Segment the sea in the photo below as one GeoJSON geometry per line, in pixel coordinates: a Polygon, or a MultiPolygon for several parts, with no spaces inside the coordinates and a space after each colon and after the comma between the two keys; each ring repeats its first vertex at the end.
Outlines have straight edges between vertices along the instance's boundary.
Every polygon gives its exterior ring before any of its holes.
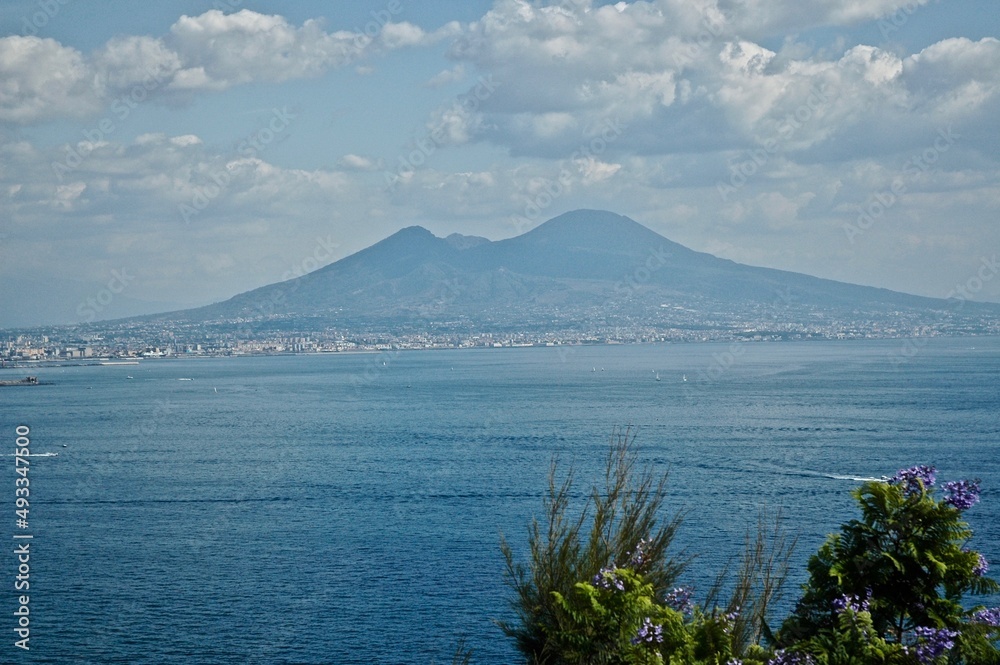
{"type": "MultiPolygon", "coordinates": [[[[574,474],[573,511],[582,508],[601,474],[612,436],[628,431],[641,464],[669,477],[665,518],[685,514],[673,552],[695,558],[680,582],[704,594],[718,572],[737,558],[760,516],[774,517],[798,540],[783,608],[795,601],[807,558],[838,525],[857,516],[850,490],[918,463],[937,466],[939,481],[981,478],[983,500],[966,513],[976,533],[970,545],[1000,566],[1000,337],[490,348],[285,356],[146,360],[137,365],[43,367],[31,370],[45,385],[0,388],[0,427],[7,468],[0,476],[8,546],[0,556],[0,663],[328,663],[342,665],[448,663],[463,640],[477,664],[517,663],[517,653],[493,621],[512,616],[499,543],[503,535],[524,562],[529,522],[540,515],[550,467],[574,474]],[[17,427],[30,429],[30,504],[25,527],[16,524],[14,447],[17,427]],[[20,564],[14,549],[30,541],[30,591],[14,590],[20,564]],[[28,595],[30,651],[17,647],[21,595],[28,595]]],[[[2,378],[19,378],[26,370],[5,370],[2,378]]]]}

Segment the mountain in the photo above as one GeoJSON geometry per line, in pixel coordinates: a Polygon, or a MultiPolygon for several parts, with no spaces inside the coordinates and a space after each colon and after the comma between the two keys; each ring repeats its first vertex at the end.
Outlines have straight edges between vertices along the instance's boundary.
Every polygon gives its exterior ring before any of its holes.
{"type": "MultiPolygon", "coordinates": [[[[938,319],[955,314],[953,302],[818,278],[802,274],[740,264],[686,248],[625,217],[607,211],[577,210],[554,218],[517,237],[498,241],[456,234],[440,239],[422,227],[407,227],[372,246],[297,279],[262,287],[210,306],[162,315],[165,320],[200,322],[307,319],[317,326],[384,325],[409,329],[454,327],[489,329],[576,326],[599,322],[605,325],[643,324],[695,326],[711,320],[745,321],[752,315],[767,321],[870,316],[923,315],[938,319]]],[[[1000,306],[968,304],[966,311],[997,312],[1000,306]]]]}

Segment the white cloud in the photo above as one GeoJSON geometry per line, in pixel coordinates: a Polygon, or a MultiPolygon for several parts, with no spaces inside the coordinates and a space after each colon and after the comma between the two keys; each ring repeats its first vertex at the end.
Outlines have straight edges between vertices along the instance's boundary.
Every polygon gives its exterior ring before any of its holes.
{"type": "Polygon", "coordinates": [[[956,111],[975,111],[991,101],[995,102],[1000,91],[1000,40],[993,38],[985,38],[977,42],[964,38],[952,38],[934,44],[903,61],[903,75],[915,93],[921,91],[931,102],[956,111]]]}
{"type": "Polygon", "coordinates": [[[233,14],[225,14],[215,9],[196,17],[182,16],[172,27],[166,40],[182,63],[173,87],[200,87],[223,88],[255,81],[276,81],[315,76],[329,68],[346,63],[355,47],[355,35],[348,33],[327,34],[316,20],[308,20],[298,29],[281,16],[264,15],[244,9],[233,14]]]}
{"type": "Polygon", "coordinates": [[[499,0],[481,20],[469,25],[449,52],[453,59],[476,67],[504,84],[502,93],[485,100],[475,116],[460,123],[462,142],[482,141],[507,146],[513,154],[565,158],[585,136],[585,128],[609,119],[625,121],[630,128],[611,150],[617,155],[747,150],[771,140],[785,156],[843,161],[856,150],[883,152],[921,144],[928,128],[965,119],[996,107],[1000,78],[1000,41],[990,38],[975,42],[963,38],[945,40],[907,57],[870,45],[847,46],[831,57],[788,39],[780,52],[764,48],[757,39],[778,37],[785,29],[854,24],[892,14],[900,8],[895,0],[798,2],[753,0],[746,2],[660,0],[594,7],[589,2],[541,6],[521,0],[499,0]]]}
{"type": "Polygon", "coordinates": [[[117,98],[143,86],[145,95],[189,95],[197,91],[225,89],[254,82],[275,82],[318,76],[331,69],[357,63],[372,54],[431,44],[456,34],[460,28],[454,21],[430,33],[411,23],[386,23],[374,37],[364,33],[347,31],[326,32],[319,20],[307,20],[300,26],[291,25],[283,16],[261,14],[247,9],[228,14],[212,9],[198,16],[181,16],[163,37],[121,36],[113,38],[88,56],[50,39],[14,36],[0,38],[0,122],[30,124],[57,117],[93,115],[117,98]]]}
{"type": "MultiPolygon", "coordinates": [[[[734,29],[746,37],[757,38],[782,33],[794,33],[822,26],[849,26],[881,18],[900,14],[906,17],[921,6],[928,4],[932,0],[911,0],[907,2],[899,0],[813,0],[806,2],[799,0],[743,0],[739,2],[720,0],[701,3],[710,7],[716,7],[726,14],[734,29]]],[[[677,4],[684,0],[667,0],[664,4],[677,4]]]]}
{"type": "Polygon", "coordinates": [[[115,37],[92,55],[89,64],[101,83],[103,88],[110,91],[124,90],[151,79],[159,81],[169,80],[177,75],[183,66],[179,54],[167,47],[162,40],[146,36],[115,37]]]}
{"type": "Polygon", "coordinates": [[[564,112],[552,112],[531,116],[530,119],[533,125],[532,130],[537,137],[544,138],[548,138],[559,135],[577,126],[577,121],[573,114],[564,112]]]}
{"type": "Polygon", "coordinates": [[[465,67],[461,64],[451,68],[443,70],[427,81],[426,86],[432,88],[438,88],[461,80],[465,77],[466,73],[465,67]]]}
{"type": "Polygon", "coordinates": [[[379,165],[377,161],[370,158],[354,154],[345,154],[338,162],[338,167],[345,170],[354,171],[372,171],[378,169],[379,165]]]}
{"type": "Polygon", "coordinates": [[[575,164],[582,175],[582,184],[589,185],[605,180],[611,177],[621,169],[621,164],[614,164],[600,161],[592,156],[575,160],[575,164]]]}
{"type": "Polygon", "coordinates": [[[420,27],[407,22],[400,22],[398,23],[389,23],[385,25],[380,34],[380,41],[388,50],[419,45],[424,44],[428,34],[420,27]]]}
{"type": "Polygon", "coordinates": [[[80,53],[51,39],[14,36],[0,39],[0,122],[23,123],[65,115],[80,116],[95,112],[100,108],[100,84],[80,53]]]}
{"type": "Polygon", "coordinates": [[[181,147],[184,147],[201,144],[202,140],[196,135],[180,135],[182,136],[171,137],[170,142],[174,145],[181,147]]]}
{"type": "MultiPolygon", "coordinates": [[[[369,203],[369,196],[347,172],[282,168],[256,158],[233,159],[208,148],[194,135],[171,136],[152,132],[124,145],[106,142],[91,147],[85,160],[61,180],[51,170],[51,163],[62,155],[62,148],[41,150],[25,143],[0,143],[0,218],[6,235],[1,262],[24,271],[43,270],[54,279],[99,280],[109,261],[142,269],[136,281],[135,296],[156,300],[177,300],[176,292],[187,292],[181,299],[223,298],[252,286],[274,281],[311,250],[316,237],[356,235],[351,227],[369,203]],[[190,258],[198,255],[231,257],[233,262],[216,274],[190,258]],[[195,211],[185,220],[183,206],[190,206],[195,211]]],[[[375,230],[368,239],[376,241],[382,230],[375,230]]]]}

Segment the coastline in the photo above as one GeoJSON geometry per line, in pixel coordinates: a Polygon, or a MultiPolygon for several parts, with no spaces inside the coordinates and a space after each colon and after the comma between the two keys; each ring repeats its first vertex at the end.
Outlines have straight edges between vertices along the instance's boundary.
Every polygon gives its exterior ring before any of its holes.
{"type": "Polygon", "coordinates": [[[583,348],[598,348],[612,346],[695,346],[715,344],[757,345],[807,343],[849,343],[882,341],[887,342],[897,341],[903,344],[897,355],[906,356],[908,350],[917,350],[932,340],[966,340],[1000,339],[1000,334],[940,334],[929,336],[880,336],[836,338],[830,337],[812,337],[789,339],[754,339],[738,336],[692,340],[606,341],[580,341],[561,343],[501,343],[472,345],[414,344],[387,344],[380,348],[363,348],[305,351],[274,351],[173,353],[168,355],[134,356],[95,356],[86,362],[61,358],[18,360],[7,360],[0,366],[0,370],[43,368],[136,366],[149,362],[163,362],[205,359],[238,359],[274,357],[365,355],[422,351],[453,351],[531,349],[555,349],[564,353],[583,348]]]}

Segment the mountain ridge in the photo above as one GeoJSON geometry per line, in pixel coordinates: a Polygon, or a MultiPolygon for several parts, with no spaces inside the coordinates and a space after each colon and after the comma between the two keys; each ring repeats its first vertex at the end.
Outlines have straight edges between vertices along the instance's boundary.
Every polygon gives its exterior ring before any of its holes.
{"type": "MultiPolygon", "coordinates": [[[[165,314],[163,318],[192,321],[307,317],[337,325],[361,322],[417,326],[457,320],[471,328],[501,324],[505,316],[511,325],[540,325],[557,319],[567,323],[593,318],[636,322],[646,318],[668,324],[662,306],[714,313],[750,310],[796,311],[799,318],[825,313],[869,311],[883,314],[899,309],[944,313],[954,306],[949,301],[831,280],[783,270],[745,265],[687,248],[622,215],[607,211],[583,209],[564,213],[520,235],[496,241],[456,233],[441,239],[422,226],[408,226],[360,251],[293,280],[260,287],[209,306],[165,314]]],[[[978,303],[974,306],[1000,312],[1000,306],[978,303]]]]}

